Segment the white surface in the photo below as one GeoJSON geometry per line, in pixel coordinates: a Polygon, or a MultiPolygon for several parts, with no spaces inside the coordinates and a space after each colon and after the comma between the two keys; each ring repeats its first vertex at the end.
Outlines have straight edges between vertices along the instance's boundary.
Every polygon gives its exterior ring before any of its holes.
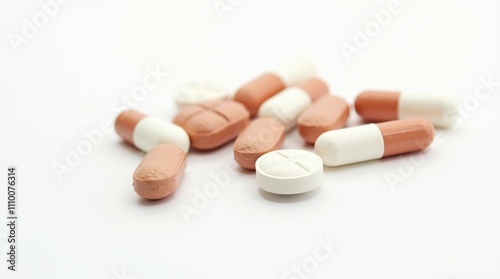
{"type": "Polygon", "coordinates": [[[151,117],[146,117],[139,121],[135,127],[133,132],[133,136],[132,140],[137,147],[145,152],[147,152],[156,145],[163,143],[167,143],[175,145],[186,153],[189,151],[190,145],[190,138],[186,131],[182,128],[159,118],[149,116],[151,117]]]}
{"type": "Polygon", "coordinates": [[[323,182],[323,163],[320,157],[312,152],[296,149],[283,149],[281,150],[273,151],[263,155],[256,160],[256,177],[257,185],[262,189],[270,193],[286,195],[305,193],[313,190],[319,187],[323,182]]]}
{"type": "Polygon", "coordinates": [[[303,56],[293,57],[288,58],[286,62],[281,62],[276,66],[274,70],[270,70],[270,72],[279,77],[282,82],[287,86],[292,86],[296,85],[313,77],[317,74],[317,68],[316,64],[312,58],[307,57],[303,56]]]}
{"type": "MultiPolygon", "coordinates": [[[[135,278],[280,278],[295,265],[310,261],[318,250],[322,260],[308,278],[455,279],[500,279],[500,197],[499,154],[500,87],[496,84],[487,98],[474,103],[475,89],[483,87],[480,78],[491,76],[495,82],[500,82],[500,22],[498,1],[421,0],[400,2],[403,8],[381,32],[347,62],[339,46],[343,41],[352,45],[356,27],[363,28],[372,18],[371,12],[386,9],[387,1],[318,0],[310,1],[243,1],[220,20],[211,1],[69,1],[16,55],[6,37],[7,32],[21,32],[23,16],[29,18],[40,9],[37,1],[2,1],[0,5],[0,76],[1,178],[5,181],[7,164],[19,166],[19,273],[12,276],[1,262],[0,278],[89,278],[98,279],[135,278]],[[131,176],[145,154],[122,143],[112,129],[107,129],[89,154],[59,180],[52,167],[54,162],[64,163],[69,150],[86,138],[83,132],[108,126],[117,114],[113,105],[124,106],[122,100],[157,66],[168,75],[140,102],[133,102],[137,109],[170,121],[176,113],[173,95],[178,86],[199,76],[220,79],[233,89],[273,67],[275,63],[299,53],[310,53],[318,64],[319,74],[329,85],[331,91],[351,103],[359,92],[366,89],[403,89],[415,92],[441,92],[456,97],[462,105],[462,116],[456,128],[437,132],[435,143],[426,152],[334,168],[325,168],[323,187],[302,196],[275,197],[258,190],[254,173],[230,169],[234,152],[230,144],[211,152],[189,153],[186,172],[180,187],[172,197],[155,203],[141,201],[133,190],[131,176]],[[193,206],[193,198],[201,209],[185,223],[180,206],[193,206]],[[206,188],[215,192],[207,202],[198,195],[206,188]],[[329,240],[338,244],[337,248],[316,250],[329,240]],[[389,173],[401,177],[391,184],[385,178],[389,173]],[[225,188],[212,188],[216,181],[225,188]]],[[[295,130],[289,133],[283,148],[303,148],[311,151],[295,130]]],[[[4,217],[6,197],[5,183],[1,181],[0,208],[4,217]]],[[[347,126],[359,125],[359,119],[353,111],[347,126]]],[[[7,235],[7,227],[0,225],[0,236],[7,235]]],[[[3,255],[7,244],[2,238],[0,250],[3,255]]]]}
{"type": "Polygon", "coordinates": [[[447,128],[453,126],[459,115],[459,102],[449,95],[439,94],[402,92],[399,97],[398,102],[398,115],[399,119],[406,119],[416,117],[422,117],[429,121],[436,127],[440,127],[447,128]]]}
{"type": "Polygon", "coordinates": [[[174,97],[178,108],[180,109],[186,106],[191,105],[199,104],[211,101],[222,100],[226,100],[229,95],[229,90],[222,85],[216,82],[207,80],[209,81],[195,81],[187,83],[179,87],[174,97]]]}
{"type": "Polygon", "coordinates": [[[325,165],[330,166],[339,166],[382,158],[384,151],[384,141],[380,130],[377,125],[373,124],[360,125],[362,126],[345,128],[326,132],[320,135],[316,141],[314,147],[315,151],[322,159],[325,165]]]}
{"type": "Polygon", "coordinates": [[[312,104],[312,99],[306,91],[298,87],[289,87],[265,101],[260,107],[258,113],[258,117],[270,117],[280,121],[285,127],[286,131],[289,131],[296,126],[297,119],[302,112],[310,105],[312,104]]]}

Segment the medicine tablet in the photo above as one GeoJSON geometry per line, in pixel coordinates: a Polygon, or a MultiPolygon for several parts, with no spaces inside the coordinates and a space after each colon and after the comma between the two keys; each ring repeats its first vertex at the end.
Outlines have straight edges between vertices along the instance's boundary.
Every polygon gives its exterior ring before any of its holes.
{"type": "Polygon", "coordinates": [[[232,101],[216,101],[198,105],[188,106],[181,110],[173,120],[174,123],[185,129],[189,136],[193,147],[202,150],[208,150],[216,148],[234,139],[240,134],[250,121],[250,115],[246,108],[240,103],[232,101]]]}
{"type": "Polygon", "coordinates": [[[133,186],[137,194],[143,198],[154,200],[163,198],[169,195],[175,191],[179,185],[184,173],[186,166],[186,154],[176,146],[171,144],[159,144],[151,149],[144,158],[133,174],[133,186]]]}
{"type": "Polygon", "coordinates": [[[133,145],[142,151],[147,152],[152,148],[161,143],[167,143],[174,144],[184,152],[187,153],[190,146],[190,140],[188,134],[180,127],[171,123],[169,123],[159,118],[147,116],[139,112],[132,110],[126,110],[118,115],[115,121],[115,130],[126,142],[133,145]]]}
{"type": "Polygon", "coordinates": [[[446,128],[452,126],[455,122],[459,113],[459,108],[458,103],[454,99],[447,95],[441,94],[418,94],[407,92],[375,91],[364,91],[358,95],[355,101],[355,110],[366,122],[378,122],[417,117],[421,117],[427,120],[437,127],[446,128]]]}
{"type": "Polygon", "coordinates": [[[302,113],[297,120],[297,124],[300,136],[308,143],[314,144],[317,138],[323,133],[332,130],[344,127],[348,118],[350,109],[348,103],[343,99],[339,97],[330,95],[324,95],[315,102],[302,113]]]}
{"type": "Polygon", "coordinates": [[[323,163],[321,158],[317,155],[309,151],[294,149],[284,149],[270,152],[261,156],[256,162],[256,169],[257,183],[260,188],[270,193],[286,195],[304,193],[317,188],[321,185],[323,176],[323,163]]]}
{"type": "Polygon", "coordinates": [[[193,105],[205,103],[210,101],[225,100],[227,99],[229,94],[229,90],[217,82],[211,81],[204,81],[202,82],[194,82],[185,84],[178,89],[175,96],[175,101],[179,109],[189,105],[193,105]]]}
{"type": "Polygon", "coordinates": [[[235,92],[234,100],[243,104],[249,111],[252,117],[257,115],[260,106],[268,99],[286,88],[286,87],[296,85],[314,76],[316,72],[316,66],[313,61],[304,57],[301,57],[290,61],[279,66],[275,69],[251,81],[243,86],[235,92]]]}
{"type": "Polygon", "coordinates": [[[431,123],[421,118],[407,119],[384,122],[376,124],[370,124],[347,128],[330,131],[324,133],[316,140],[315,147],[315,151],[323,160],[325,165],[330,166],[337,166],[366,161],[411,152],[423,150],[431,144],[434,138],[434,128],[431,123]]]}
{"type": "Polygon", "coordinates": [[[237,138],[234,145],[234,157],[236,162],[243,168],[251,170],[255,170],[255,163],[258,158],[264,154],[280,148],[284,141],[285,137],[285,127],[278,121],[272,118],[257,118],[250,123],[237,138]]]}

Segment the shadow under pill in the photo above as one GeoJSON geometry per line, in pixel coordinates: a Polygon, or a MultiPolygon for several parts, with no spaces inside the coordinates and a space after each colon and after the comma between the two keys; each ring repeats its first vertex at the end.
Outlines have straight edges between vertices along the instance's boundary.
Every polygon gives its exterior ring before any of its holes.
{"type": "Polygon", "coordinates": [[[323,169],[325,173],[326,172],[330,172],[332,173],[336,172],[340,172],[358,168],[365,168],[363,167],[379,164],[381,163],[381,159],[377,159],[379,160],[373,160],[362,162],[355,163],[339,166],[332,167],[324,165],[323,169]]]}
{"type": "Polygon", "coordinates": [[[133,153],[139,155],[142,159],[146,153],[125,142],[126,141],[119,141],[119,145],[123,148],[127,150],[126,152],[128,152],[133,153]]]}
{"type": "Polygon", "coordinates": [[[174,198],[175,192],[164,198],[156,200],[149,200],[142,198],[138,196],[136,200],[139,205],[144,206],[156,206],[164,204],[170,202],[170,200],[174,198]]]}
{"type": "Polygon", "coordinates": [[[248,175],[255,175],[256,173],[256,171],[254,170],[249,170],[244,168],[240,166],[239,165],[237,170],[239,174],[248,175]]]}
{"type": "Polygon", "coordinates": [[[259,194],[264,198],[269,201],[275,202],[278,203],[293,203],[305,201],[310,199],[316,196],[321,191],[321,187],[319,187],[311,191],[305,193],[289,195],[282,195],[270,193],[263,190],[259,188],[259,194]]]}

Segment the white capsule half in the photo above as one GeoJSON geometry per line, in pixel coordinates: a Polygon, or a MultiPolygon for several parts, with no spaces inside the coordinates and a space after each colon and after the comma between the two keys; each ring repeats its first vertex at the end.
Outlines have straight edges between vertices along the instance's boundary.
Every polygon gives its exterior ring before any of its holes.
{"type": "Polygon", "coordinates": [[[175,145],[180,148],[183,152],[187,153],[190,146],[190,140],[188,134],[180,127],[176,125],[155,117],[145,117],[138,122],[133,131],[132,138],[135,146],[145,152],[147,152],[158,144],[167,143],[175,145]]]}
{"type": "Polygon", "coordinates": [[[315,143],[314,147],[316,152],[322,159],[325,165],[330,166],[337,166],[382,158],[384,151],[384,141],[380,130],[374,123],[365,125],[329,131],[319,136],[315,143]]]}
{"type": "Polygon", "coordinates": [[[269,72],[279,77],[285,86],[292,86],[303,82],[315,76],[317,71],[317,67],[313,60],[309,58],[305,57],[298,57],[298,58],[290,60],[280,65],[276,66],[274,70],[269,72]]]}
{"type": "Polygon", "coordinates": [[[459,113],[459,104],[450,96],[442,94],[417,94],[409,92],[402,92],[399,97],[398,102],[398,119],[407,119],[417,117],[421,117],[427,120],[437,127],[446,128],[452,126],[455,122],[459,113]]]}
{"type": "Polygon", "coordinates": [[[258,113],[258,117],[271,117],[281,122],[285,127],[287,132],[288,131],[295,127],[298,116],[312,103],[312,99],[306,91],[298,87],[289,87],[269,99],[260,106],[258,113]]]}

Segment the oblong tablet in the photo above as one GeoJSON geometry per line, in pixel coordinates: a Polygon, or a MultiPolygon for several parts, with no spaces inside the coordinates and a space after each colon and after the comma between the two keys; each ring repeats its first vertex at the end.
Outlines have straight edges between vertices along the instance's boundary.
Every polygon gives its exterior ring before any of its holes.
{"type": "Polygon", "coordinates": [[[176,93],[175,97],[175,101],[179,110],[186,106],[200,104],[212,101],[223,100],[227,100],[229,94],[229,90],[220,84],[216,82],[207,80],[208,81],[186,83],[179,88],[176,93]]]}
{"type": "Polygon", "coordinates": [[[258,158],[264,154],[280,148],[285,138],[285,128],[281,122],[272,118],[257,118],[250,123],[237,138],[234,145],[234,159],[243,168],[251,170],[255,170],[255,163],[258,158]]]}
{"type": "Polygon", "coordinates": [[[164,198],[174,192],[177,188],[183,176],[186,165],[186,154],[176,146],[171,144],[159,144],[152,148],[146,155],[133,174],[133,186],[137,194],[143,198],[153,200],[164,198]]]}
{"type": "Polygon", "coordinates": [[[302,138],[308,143],[313,144],[320,135],[324,132],[344,127],[349,116],[349,105],[344,99],[336,96],[326,95],[316,101],[301,114],[297,120],[297,127],[302,138]]]}
{"type": "Polygon", "coordinates": [[[237,137],[240,132],[246,127],[249,121],[250,115],[247,109],[240,103],[232,101],[215,101],[198,105],[188,106],[181,110],[173,120],[173,122],[183,128],[188,134],[191,140],[191,145],[195,148],[202,150],[210,150],[221,146],[237,137]]]}
{"type": "Polygon", "coordinates": [[[270,152],[261,156],[256,163],[256,169],[257,183],[260,188],[271,193],[285,195],[305,193],[317,188],[321,185],[323,174],[323,161],[319,156],[309,151],[294,149],[284,149],[270,152]]]}

